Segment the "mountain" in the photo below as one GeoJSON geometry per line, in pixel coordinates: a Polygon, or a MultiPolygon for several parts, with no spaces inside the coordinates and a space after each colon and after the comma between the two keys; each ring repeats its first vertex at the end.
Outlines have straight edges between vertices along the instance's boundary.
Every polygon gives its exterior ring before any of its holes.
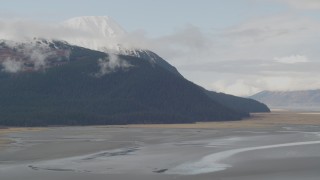
{"type": "Polygon", "coordinates": [[[220,93],[211,92],[185,79],[175,68],[157,54],[149,50],[123,47],[119,42],[118,38],[125,35],[125,31],[108,17],[82,17],[67,21],[71,32],[80,36],[70,43],[65,40],[57,40],[42,38],[36,38],[26,41],[18,41],[0,40],[0,125],[27,126],[66,125],[113,124],[148,123],[192,123],[198,121],[213,121],[238,120],[249,116],[249,112],[270,112],[266,106],[256,101],[220,93]],[[81,35],[89,33],[98,35],[98,39],[88,39],[81,35]]]}
{"type": "Polygon", "coordinates": [[[83,16],[81,17],[77,17],[69,19],[63,22],[62,26],[69,29],[79,35],[77,36],[73,36],[66,39],[69,43],[90,49],[101,51],[114,51],[116,52],[121,50],[121,45],[118,43],[125,37],[127,33],[123,28],[110,17],[106,16],[83,16]]]}
{"type": "Polygon", "coordinates": [[[0,74],[0,112],[1,116],[0,125],[26,126],[61,125],[116,124],[141,123],[191,123],[197,121],[210,121],[235,120],[247,117],[248,113],[235,111],[212,100],[198,86],[158,65],[137,57],[122,55],[114,55],[70,45],[64,42],[40,40],[35,43],[16,45],[14,48],[7,46],[5,42],[0,43],[0,48],[2,68],[0,74]],[[42,52],[48,54],[38,57],[31,52],[42,52]],[[38,60],[42,62],[40,67],[38,60]],[[12,63],[5,63],[11,61],[12,63]]]}
{"type": "Polygon", "coordinates": [[[305,90],[303,91],[263,91],[252,96],[250,98],[260,101],[266,104],[272,108],[277,108],[293,110],[320,110],[320,90],[305,90]]]}
{"type": "Polygon", "coordinates": [[[170,64],[155,53],[149,50],[136,48],[125,46],[122,44],[126,44],[126,39],[128,36],[127,32],[117,23],[110,17],[106,16],[84,16],[72,18],[63,22],[62,25],[70,30],[75,32],[75,34],[79,33],[80,37],[74,36],[70,37],[65,39],[65,40],[74,45],[102,52],[133,56],[141,58],[157,64],[174,73],[181,76],[177,69],[170,64]]]}
{"type": "MultiPolygon", "coordinates": [[[[81,38],[83,39],[75,38],[69,39],[68,41],[79,46],[85,47],[91,49],[107,52],[138,57],[146,60],[156,64],[179,76],[183,76],[177,71],[177,69],[155,53],[149,50],[133,48],[124,47],[121,43],[126,39],[127,33],[125,30],[110,17],[106,16],[84,16],[70,19],[64,22],[64,26],[68,27],[75,30],[85,32],[90,34],[94,34],[99,37],[97,40],[93,41],[90,39],[81,38]]],[[[248,99],[211,91],[203,90],[211,99],[220,103],[229,108],[234,109],[240,112],[270,112],[269,108],[265,105],[252,99],[248,99]]]]}
{"type": "Polygon", "coordinates": [[[267,105],[264,104],[256,100],[249,98],[244,98],[222,93],[218,93],[213,91],[204,90],[205,93],[213,100],[225,106],[240,112],[248,112],[252,113],[263,112],[270,112],[270,110],[267,105]]]}

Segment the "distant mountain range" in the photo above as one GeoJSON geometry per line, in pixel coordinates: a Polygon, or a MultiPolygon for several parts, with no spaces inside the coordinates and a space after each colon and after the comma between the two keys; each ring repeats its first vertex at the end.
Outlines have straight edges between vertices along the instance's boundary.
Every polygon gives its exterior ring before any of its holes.
{"type": "Polygon", "coordinates": [[[192,83],[184,78],[175,68],[155,53],[148,50],[125,48],[118,44],[114,45],[112,39],[117,37],[119,27],[113,22],[109,24],[110,19],[103,17],[85,17],[70,21],[73,26],[87,31],[100,33],[105,37],[104,42],[109,38],[111,43],[103,48],[100,43],[93,42],[96,46],[92,46],[87,40],[79,42],[79,45],[72,45],[65,41],[39,38],[24,42],[4,40],[0,41],[0,125],[25,126],[70,125],[113,124],[148,123],[192,123],[198,121],[213,121],[238,120],[249,116],[249,112],[270,112],[269,108],[265,105],[254,100],[209,91],[192,83]],[[103,27],[98,32],[99,27],[103,27]]]}
{"type": "Polygon", "coordinates": [[[293,110],[320,110],[320,90],[306,90],[302,91],[263,91],[252,96],[250,98],[260,101],[266,104],[270,107],[273,108],[277,108],[293,110]]]}

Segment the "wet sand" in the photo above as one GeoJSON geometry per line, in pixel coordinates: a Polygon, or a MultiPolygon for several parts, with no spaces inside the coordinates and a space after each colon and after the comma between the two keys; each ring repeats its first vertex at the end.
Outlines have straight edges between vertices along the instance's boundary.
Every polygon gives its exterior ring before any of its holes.
{"type": "Polygon", "coordinates": [[[13,142],[4,148],[0,149],[0,180],[39,179],[85,180],[120,179],[146,180],[197,179],[241,180],[266,179],[296,180],[301,179],[318,180],[320,176],[320,114],[300,112],[276,112],[269,114],[254,114],[252,118],[238,122],[229,122],[165,125],[139,125],[117,126],[62,127],[54,127],[39,131],[31,131],[7,132],[3,137],[13,142]]]}
{"type": "Polygon", "coordinates": [[[15,141],[9,140],[11,139],[6,138],[6,134],[21,132],[39,131],[44,130],[46,129],[44,128],[23,128],[21,127],[17,128],[1,127],[0,128],[0,149],[6,147],[10,144],[14,142],[15,141]]]}
{"type": "Polygon", "coordinates": [[[240,129],[251,128],[261,128],[272,127],[282,125],[320,125],[319,116],[320,118],[320,112],[300,112],[280,111],[276,111],[271,113],[255,113],[251,114],[251,117],[240,121],[215,122],[203,122],[192,124],[140,124],[136,125],[116,126],[119,127],[123,127],[146,128],[184,128],[188,129],[192,128],[203,129],[223,129],[227,128],[228,129],[233,128],[237,129],[242,128],[240,129]]]}

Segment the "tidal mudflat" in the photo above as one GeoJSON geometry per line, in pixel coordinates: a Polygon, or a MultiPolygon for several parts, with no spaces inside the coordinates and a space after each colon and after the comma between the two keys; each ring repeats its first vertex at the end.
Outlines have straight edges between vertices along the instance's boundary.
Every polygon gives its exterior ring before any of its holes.
{"type": "Polygon", "coordinates": [[[320,114],[316,113],[286,112],[277,112],[269,114],[254,114],[252,119],[236,122],[232,122],[162,125],[99,126],[79,127],[52,127],[34,131],[17,131],[2,133],[1,139],[6,139],[7,145],[2,144],[0,151],[0,180],[7,180],[31,179],[36,180],[54,180],[59,179],[66,180],[135,179],[139,180],[150,179],[158,180],[187,179],[251,180],[258,179],[262,180],[266,179],[296,180],[300,179],[313,180],[318,180],[320,176],[320,114]]]}

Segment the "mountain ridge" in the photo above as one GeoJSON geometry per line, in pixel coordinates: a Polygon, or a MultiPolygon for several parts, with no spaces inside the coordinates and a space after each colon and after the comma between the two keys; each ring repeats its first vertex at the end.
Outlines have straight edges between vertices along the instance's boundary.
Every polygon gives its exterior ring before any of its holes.
{"type": "Polygon", "coordinates": [[[34,38],[30,41],[22,42],[2,40],[0,44],[0,115],[1,113],[0,124],[5,125],[29,126],[48,125],[74,125],[107,124],[156,123],[193,123],[197,121],[212,121],[239,120],[249,116],[249,112],[269,112],[268,107],[258,102],[225,94],[208,91],[184,78],[175,67],[155,53],[149,50],[126,48],[114,41],[125,32],[115,22],[109,27],[108,22],[114,22],[107,17],[86,17],[83,24],[83,18],[75,19],[78,30],[85,32],[88,24],[92,24],[90,31],[100,33],[102,42],[92,42],[96,44],[103,43],[101,48],[84,47],[64,41],[42,38],[34,38]],[[115,26],[121,30],[112,30],[112,26],[115,26]]]}
{"type": "Polygon", "coordinates": [[[61,23],[63,28],[64,27],[75,32],[80,34],[74,37],[69,38],[65,39],[72,44],[90,49],[107,52],[119,52],[121,48],[119,41],[126,36],[127,32],[117,23],[109,16],[83,16],[79,17],[75,17],[67,20],[61,23]]]}
{"type": "Polygon", "coordinates": [[[109,16],[83,16],[79,17],[72,18],[63,22],[63,26],[67,27],[76,31],[79,31],[83,33],[88,33],[88,34],[99,38],[94,40],[86,38],[66,39],[72,44],[94,50],[122,55],[126,55],[138,57],[149,61],[153,63],[157,63],[163,67],[176,74],[182,76],[177,70],[176,68],[171,65],[166,61],[158,55],[150,50],[130,47],[131,48],[125,47],[120,43],[126,39],[127,33],[124,29],[109,16]]]}
{"type": "MultiPolygon", "coordinates": [[[[71,51],[70,56],[65,63],[31,71],[8,72],[0,70],[0,112],[1,116],[0,125],[27,126],[68,125],[111,124],[152,123],[192,123],[196,121],[210,121],[239,120],[250,115],[246,112],[238,112],[212,100],[196,85],[158,65],[137,57],[122,55],[118,56],[119,60],[126,62],[131,65],[124,68],[115,65],[116,70],[100,76],[95,75],[101,70],[100,61],[104,59],[109,63],[111,55],[101,52],[62,43],[59,47],[63,47],[71,51]]],[[[55,57],[54,61],[59,61],[59,57],[55,57]]]]}
{"type": "Polygon", "coordinates": [[[263,91],[249,97],[251,98],[262,102],[273,108],[280,108],[294,110],[320,110],[320,89],[316,89],[314,90],[310,90],[288,91],[263,91]]]}
{"type": "Polygon", "coordinates": [[[265,112],[270,112],[270,110],[268,106],[263,103],[260,102],[251,98],[248,98],[240,97],[228,94],[211,91],[204,89],[204,92],[212,99],[226,106],[241,112],[248,112],[252,113],[265,112]]]}

